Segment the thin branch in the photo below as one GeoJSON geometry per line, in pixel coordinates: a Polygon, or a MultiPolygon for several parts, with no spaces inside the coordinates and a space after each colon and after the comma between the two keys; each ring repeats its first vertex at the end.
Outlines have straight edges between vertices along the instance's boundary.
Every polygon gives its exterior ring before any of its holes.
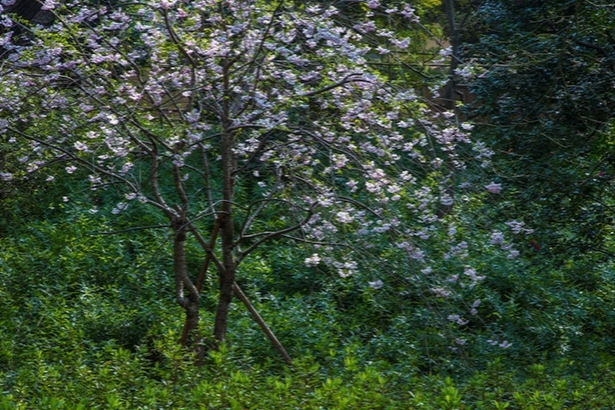
{"type": "Polygon", "coordinates": [[[173,164],[173,178],[175,186],[176,191],[182,203],[183,212],[187,211],[189,203],[189,200],[184,188],[181,178],[181,170],[179,165],[173,164]]]}
{"type": "Polygon", "coordinates": [[[189,221],[187,222],[189,231],[193,234],[199,243],[206,253],[214,263],[218,269],[220,274],[224,273],[226,269],[224,267],[213,251],[213,250],[197,229],[192,222],[189,221]]]}
{"type": "Polygon", "coordinates": [[[203,172],[203,177],[205,184],[204,188],[206,192],[208,206],[211,212],[215,214],[215,209],[213,197],[212,193],[211,174],[208,156],[207,150],[205,146],[201,144],[200,146],[201,150],[201,157],[204,171],[203,172]]]}
{"type": "Polygon", "coordinates": [[[376,211],[371,208],[366,204],[357,200],[348,197],[342,196],[337,196],[337,198],[343,202],[347,202],[357,206],[364,209],[368,211],[377,217],[377,218],[382,219],[382,215],[381,215],[376,211]]]}
{"type": "Polygon", "coordinates": [[[268,24],[263,33],[261,40],[252,60],[238,67],[230,72],[230,74],[234,74],[240,71],[245,67],[256,62],[257,58],[261,53],[264,48],[265,41],[269,36],[269,34],[275,22],[275,17],[281,9],[284,3],[284,0],[281,0],[276,7],[271,15],[271,19],[268,24]]]}
{"type": "Polygon", "coordinates": [[[314,213],[315,204],[307,211],[307,214],[302,221],[297,224],[281,230],[273,232],[263,233],[265,236],[258,240],[253,244],[251,245],[245,250],[239,253],[237,257],[237,263],[241,262],[246,256],[257,248],[264,243],[270,240],[285,234],[299,229],[308,223],[314,213]]]}
{"type": "Polygon", "coordinates": [[[235,294],[243,303],[252,315],[254,319],[258,324],[272,343],[274,347],[280,354],[284,360],[288,365],[294,365],[291,358],[285,349],[257,311],[250,302],[240,287],[237,282],[233,282],[233,290],[235,294]]]}
{"type": "Polygon", "coordinates": [[[258,155],[263,151],[270,137],[276,129],[272,129],[267,132],[263,137],[258,146],[243,163],[245,164],[238,168],[233,171],[233,175],[236,175],[244,171],[252,162],[256,157],[258,155]]]}
{"type": "Polygon", "coordinates": [[[359,73],[353,73],[348,75],[343,79],[329,86],[303,94],[301,94],[297,97],[309,97],[317,95],[350,83],[358,82],[362,82],[371,83],[371,81],[364,79],[355,77],[359,76],[359,77],[363,76],[359,73]]]}
{"type": "Polygon", "coordinates": [[[164,224],[162,225],[155,225],[140,227],[130,228],[116,231],[102,232],[91,232],[87,235],[95,236],[101,235],[114,235],[128,232],[139,231],[150,229],[170,228],[170,224],[164,224]]]}
{"type": "Polygon", "coordinates": [[[244,239],[246,233],[249,229],[254,221],[262,211],[269,203],[273,202],[282,201],[273,199],[273,195],[278,192],[277,188],[276,190],[277,184],[269,193],[268,197],[264,199],[258,201],[254,201],[248,206],[246,218],[245,219],[238,238],[237,243],[244,239]],[[259,204],[256,210],[250,214],[250,210],[255,203],[259,203],[259,204]]]}
{"type": "MultiPolygon", "coordinates": [[[[211,255],[208,251],[207,253],[204,262],[198,276],[196,284],[196,288],[199,293],[201,293],[203,285],[211,260],[212,260],[211,255]]],[[[219,223],[217,218],[212,232],[209,244],[209,249],[213,250],[216,241],[218,236],[219,228],[219,223]]]]}

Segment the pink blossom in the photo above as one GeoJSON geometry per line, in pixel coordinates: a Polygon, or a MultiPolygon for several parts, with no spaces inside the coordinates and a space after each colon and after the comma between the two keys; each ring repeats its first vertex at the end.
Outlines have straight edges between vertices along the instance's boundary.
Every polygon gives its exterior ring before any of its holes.
{"type": "Polygon", "coordinates": [[[431,291],[436,297],[446,298],[450,296],[453,293],[443,288],[432,288],[431,291]]]}
{"type": "Polygon", "coordinates": [[[344,211],[339,211],[336,216],[338,221],[342,223],[351,223],[354,219],[348,212],[344,211]]]}
{"type": "Polygon", "coordinates": [[[525,223],[521,221],[512,220],[514,221],[505,222],[505,224],[511,228],[514,234],[519,234],[523,233],[526,234],[530,234],[534,232],[534,230],[525,228],[525,223]]]}
{"type": "Polygon", "coordinates": [[[11,19],[6,15],[1,15],[0,18],[0,25],[7,28],[12,27],[14,23],[12,19],[11,19]]]}
{"type": "Polygon", "coordinates": [[[350,188],[351,192],[356,192],[357,188],[357,181],[353,180],[351,180],[347,182],[346,185],[347,186],[350,188]]]}
{"type": "Polygon", "coordinates": [[[418,18],[415,13],[415,9],[413,9],[410,5],[406,4],[404,4],[404,9],[399,13],[406,18],[410,19],[414,22],[418,22],[418,18]]]}
{"type": "Polygon", "coordinates": [[[45,0],[44,4],[41,7],[42,10],[52,10],[56,8],[59,4],[56,0],[45,0]]]}
{"type": "Polygon", "coordinates": [[[453,205],[454,201],[452,197],[450,195],[446,194],[440,198],[440,202],[442,205],[449,206],[453,205]]]}
{"type": "Polygon", "coordinates": [[[494,244],[503,244],[504,242],[504,237],[501,231],[494,231],[491,235],[491,243],[494,244]]]}
{"type": "Polygon", "coordinates": [[[503,341],[499,344],[499,348],[500,347],[504,349],[506,349],[512,346],[512,343],[509,343],[509,342],[505,340],[503,341]]]}
{"type": "Polygon", "coordinates": [[[82,151],[87,151],[88,149],[88,148],[87,144],[81,141],[76,141],[78,142],[75,142],[74,146],[77,150],[82,151]]]}
{"type": "Polygon", "coordinates": [[[496,184],[498,183],[491,182],[490,184],[485,186],[485,187],[489,193],[495,194],[499,194],[501,191],[501,184],[496,184]]]}
{"type": "Polygon", "coordinates": [[[159,7],[165,10],[171,9],[176,3],[176,1],[170,0],[159,0],[159,7]]]}
{"type": "Polygon", "coordinates": [[[464,325],[468,323],[468,321],[455,314],[451,314],[446,318],[450,321],[452,321],[460,325],[464,325]]]}
{"type": "Polygon", "coordinates": [[[321,260],[320,256],[316,253],[315,253],[310,257],[305,259],[304,264],[308,267],[314,267],[318,265],[321,261],[321,260]]]}
{"type": "Polygon", "coordinates": [[[13,174],[9,173],[1,173],[0,171],[0,179],[2,179],[4,181],[11,181],[13,178],[13,174]]]}
{"type": "Polygon", "coordinates": [[[408,47],[410,43],[410,38],[406,38],[402,40],[400,40],[392,39],[391,41],[392,45],[399,48],[404,49],[408,47]]]}
{"type": "Polygon", "coordinates": [[[129,204],[125,202],[120,202],[118,203],[117,203],[116,207],[113,208],[111,212],[113,214],[119,214],[124,211],[128,208],[129,204]]]}
{"type": "Polygon", "coordinates": [[[381,280],[375,280],[377,281],[372,281],[368,282],[369,286],[376,290],[381,289],[383,286],[383,281],[381,280]]]}

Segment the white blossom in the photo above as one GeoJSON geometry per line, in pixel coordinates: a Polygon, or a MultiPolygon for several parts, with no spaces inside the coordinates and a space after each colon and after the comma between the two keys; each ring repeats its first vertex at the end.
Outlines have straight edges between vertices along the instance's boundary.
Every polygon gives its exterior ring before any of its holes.
{"type": "Polygon", "coordinates": [[[489,183],[491,184],[485,186],[485,187],[489,193],[495,194],[499,194],[500,193],[502,188],[501,185],[493,182],[489,183]]]}
{"type": "Polygon", "coordinates": [[[309,267],[314,267],[318,265],[322,260],[318,254],[316,253],[313,254],[308,258],[305,259],[304,264],[309,267]]]}
{"type": "Polygon", "coordinates": [[[377,290],[382,288],[383,286],[383,281],[378,279],[379,280],[368,282],[369,286],[374,289],[377,290]]]}

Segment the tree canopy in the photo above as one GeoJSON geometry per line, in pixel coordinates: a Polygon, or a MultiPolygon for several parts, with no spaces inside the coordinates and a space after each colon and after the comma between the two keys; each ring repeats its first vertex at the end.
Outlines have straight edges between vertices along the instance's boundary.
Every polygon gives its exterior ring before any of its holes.
{"type": "MultiPolygon", "coordinates": [[[[455,112],[430,111],[404,79],[390,78],[373,63],[378,55],[389,54],[402,66],[410,42],[376,20],[388,15],[415,25],[418,17],[409,5],[386,8],[370,1],[350,28],[332,6],[244,1],[202,1],[99,5],[45,3],[43,9],[55,11],[55,22],[49,27],[32,26],[20,35],[7,34],[1,86],[3,95],[1,126],[6,139],[23,153],[23,168],[3,172],[4,180],[42,170],[51,182],[58,171],[89,181],[92,192],[113,188],[117,199],[110,212],[119,215],[131,207],[144,205],[156,208],[172,230],[176,301],[187,312],[183,343],[198,328],[200,288],[210,264],[219,272],[220,292],[214,331],[216,341],[225,341],[229,305],[234,291],[241,297],[236,280],[236,267],[265,241],[284,239],[301,244],[312,254],[304,259],[307,266],[325,265],[344,278],[361,271],[379,284],[388,278],[374,270],[364,252],[389,259],[400,258],[419,272],[430,272],[435,261],[448,258],[471,288],[484,277],[465,262],[469,244],[457,231],[455,219],[441,212],[443,206],[451,209],[458,189],[471,196],[471,183],[463,177],[466,159],[486,164],[492,152],[482,144],[474,144],[469,136],[470,124],[458,122],[455,112]],[[204,251],[201,275],[189,274],[185,243],[190,232],[204,251]],[[371,249],[377,235],[386,235],[384,246],[371,249]],[[366,35],[378,41],[363,41],[366,35]]],[[[448,274],[425,281],[433,298],[446,298],[453,292],[438,282],[450,279],[448,274]]],[[[493,183],[478,191],[499,191],[493,183]]]]}

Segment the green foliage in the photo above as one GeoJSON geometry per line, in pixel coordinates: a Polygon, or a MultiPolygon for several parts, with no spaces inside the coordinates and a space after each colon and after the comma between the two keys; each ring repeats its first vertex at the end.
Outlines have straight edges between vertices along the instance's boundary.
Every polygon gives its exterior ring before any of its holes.
{"type": "MultiPolygon", "coordinates": [[[[31,220],[29,224],[15,226],[17,236],[3,239],[0,251],[2,334],[0,345],[2,408],[201,408],[365,408],[480,409],[607,408],[612,406],[615,364],[606,351],[612,332],[612,266],[605,264],[587,273],[581,262],[573,260],[556,270],[550,260],[539,260],[530,248],[524,261],[512,261],[496,253],[483,253],[482,264],[490,266],[484,286],[475,290],[481,299],[480,318],[461,329],[430,328],[424,323],[432,312],[413,302],[401,303],[398,292],[372,289],[359,279],[344,282],[326,272],[313,272],[300,263],[305,254],[276,245],[266,249],[244,266],[241,275],[245,290],[296,360],[291,369],[274,359],[272,348],[241,306],[233,307],[230,344],[210,353],[199,367],[194,365],[194,355],[177,345],[180,329],[172,297],[160,283],[168,282],[166,262],[156,255],[165,238],[150,230],[112,236],[91,234],[116,229],[103,218],[75,210],[64,213],[64,221],[31,220]],[[456,352],[451,352],[442,331],[467,336],[470,340],[456,352]],[[494,331],[513,344],[506,350],[484,342],[494,331]]],[[[203,316],[212,315],[205,303],[203,316]]]]}
{"type": "Polygon", "coordinates": [[[611,3],[604,1],[591,2],[487,1],[477,11],[473,26],[467,28],[465,57],[474,62],[480,74],[471,84],[476,100],[470,114],[479,120],[478,133],[499,151],[496,163],[497,170],[509,193],[514,196],[513,207],[504,208],[502,212],[526,219],[539,229],[539,240],[558,255],[605,251],[611,240],[614,162],[612,156],[614,99],[612,89],[615,50],[613,40],[615,22],[611,3]]]}
{"type": "Polygon", "coordinates": [[[439,329],[423,325],[431,313],[412,303],[393,309],[398,293],[374,290],[358,279],[350,284],[324,272],[313,275],[314,285],[305,286],[310,268],[301,267],[302,254],[278,246],[267,249],[243,268],[242,279],[247,293],[295,358],[295,367],[287,368],[273,358],[272,348],[241,306],[234,306],[229,346],[210,353],[201,366],[195,366],[193,355],[176,344],[180,329],[171,295],[166,293],[167,265],[155,255],[161,238],[153,231],[107,236],[91,234],[115,229],[104,220],[84,212],[70,211],[63,222],[30,221],[28,226],[16,226],[19,236],[4,239],[0,253],[2,280],[2,340],[0,350],[3,408],[195,408],[205,404],[211,408],[463,408],[566,408],[609,407],[615,373],[613,359],[603,353],[613,326],[611,265],[600,266],[589,276],[583,274],[582,266],[574,261],[555,271],[548,261],[511,261],[502,256],[484,254],[483,264],[493,267],[477,297],[482,297],[481,319],[468,325],[463,333],[471,339],[454,354],[439,329]],[[494,330],[513,345],[506,350],[483,342],[494,330]],[[600,367],[593,362],[601,356],[600,367]]]}

